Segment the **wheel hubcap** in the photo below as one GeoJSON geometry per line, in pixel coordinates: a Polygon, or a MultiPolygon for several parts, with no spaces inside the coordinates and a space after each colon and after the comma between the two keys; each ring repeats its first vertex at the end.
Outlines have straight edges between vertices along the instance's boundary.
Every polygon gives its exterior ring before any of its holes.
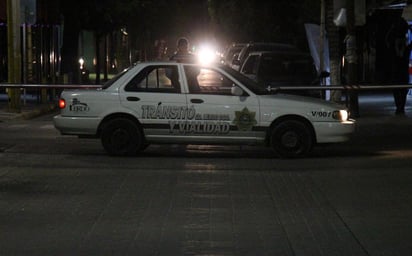
{"type": "Polygon", "coordinates": [[[293,148],[298,146],[299,142],[299,136],[294,132],[289,132],[291,131],[287,132],[281,137],[281,141],[282,145],[283,145],[288,148],[293,148]]]}
{"type": "Polygon", "coordinates": [[[113,145],[117,148],[120,148],[128,143],[130,139],[130,137],[127,131],[123,129],[118,129],[113,132],[111,140],[113,145]]]}

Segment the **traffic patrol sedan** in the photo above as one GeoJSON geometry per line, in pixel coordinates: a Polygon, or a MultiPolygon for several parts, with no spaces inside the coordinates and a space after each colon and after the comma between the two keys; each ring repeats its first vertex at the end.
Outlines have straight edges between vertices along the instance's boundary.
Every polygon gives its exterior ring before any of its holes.
{"type": "Polygon", "coordinates": [[[348,111],[344,107],[317,99],[275,93],[269,89],[262,89],[253,81],[228,67],[222,65],[212,66],[166,62],[147,62],[139,63],[117,75],[100,89],[63,90],[59,103],[61,113],[54,117],[54,124],[61,134],[100,138],[104,149],[111,155],[134,155],[151,144],[160,143],[179,144],[230,144],[253,145],[260,144],[270,146],[278,156],[290,158],[306,156],[317,143],[334,143],[348,140],[355,127],[355,121],[349,119],[348,111]]]}

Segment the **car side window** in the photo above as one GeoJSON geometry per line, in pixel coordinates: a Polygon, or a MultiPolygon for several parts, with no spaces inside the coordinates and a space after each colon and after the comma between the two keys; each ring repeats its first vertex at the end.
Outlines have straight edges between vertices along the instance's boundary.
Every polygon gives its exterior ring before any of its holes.
{"type": "Polygon", "coordinates": [[[125,91],[146,92],[157,92],[176,93],[180,93],[180,86],[178,78],[178,71],[177,66],[169,65],[163,66],[149,66],[140,71],[125,87],[125,91]]]}
{"type": "Polygon", "coordinates": [[[259,75],[263,77],[269,77],[284,76],[288,75],[287,66],[287,62],[283,62],[281,58],[281,57],[276,58],[270,57],[263,57],[262,59],[260,72],[259,75]]]}
{"type": "Polygon", "coordinates": [[[185,73],[187,78],[187,82],[189,89],[189,93],[194,94],[202,94],[225,95],[231,95],[231,87],[236,84],[225,75],[213,69],[205,68],[201,68],[194,66],[185,66],[185,73]]]}

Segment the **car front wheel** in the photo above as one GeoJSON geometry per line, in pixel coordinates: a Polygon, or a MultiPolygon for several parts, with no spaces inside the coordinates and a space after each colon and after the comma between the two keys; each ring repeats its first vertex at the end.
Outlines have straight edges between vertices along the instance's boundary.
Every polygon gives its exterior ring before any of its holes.
{"type": "Polygon", "coordinates": [[[310,127],[303,122],[298,120],[286,120],[275,126],[272,130],[270,140],[270,144],[273,149],[277,155],[283,158],[296,158],[304,156],[311,151],[314,143],[314,138],[311,131],[310,127]]]}
{"type": "Polygon", "coordinates": [[[137,124],[131,120],[123,118],[118,118],[107,121],[102,127],[101,140],[104,148],[110,155],[119,156],[129,156],[134,155],[142,148],[143,144],[143,135],[137,124]]]}

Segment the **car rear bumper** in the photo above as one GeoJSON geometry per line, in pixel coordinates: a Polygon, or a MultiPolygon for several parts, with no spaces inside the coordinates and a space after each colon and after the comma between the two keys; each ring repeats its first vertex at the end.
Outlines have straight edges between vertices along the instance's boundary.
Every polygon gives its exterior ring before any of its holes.
{"type": "Polygon", "coordinates": [[[60,131],[61,134],[68,135],[96,135],[98,126],[100,122],[100,118],[94,117],[73,117],[58,115],[53,118],[54,125],[56,129],[60,131]]]}

